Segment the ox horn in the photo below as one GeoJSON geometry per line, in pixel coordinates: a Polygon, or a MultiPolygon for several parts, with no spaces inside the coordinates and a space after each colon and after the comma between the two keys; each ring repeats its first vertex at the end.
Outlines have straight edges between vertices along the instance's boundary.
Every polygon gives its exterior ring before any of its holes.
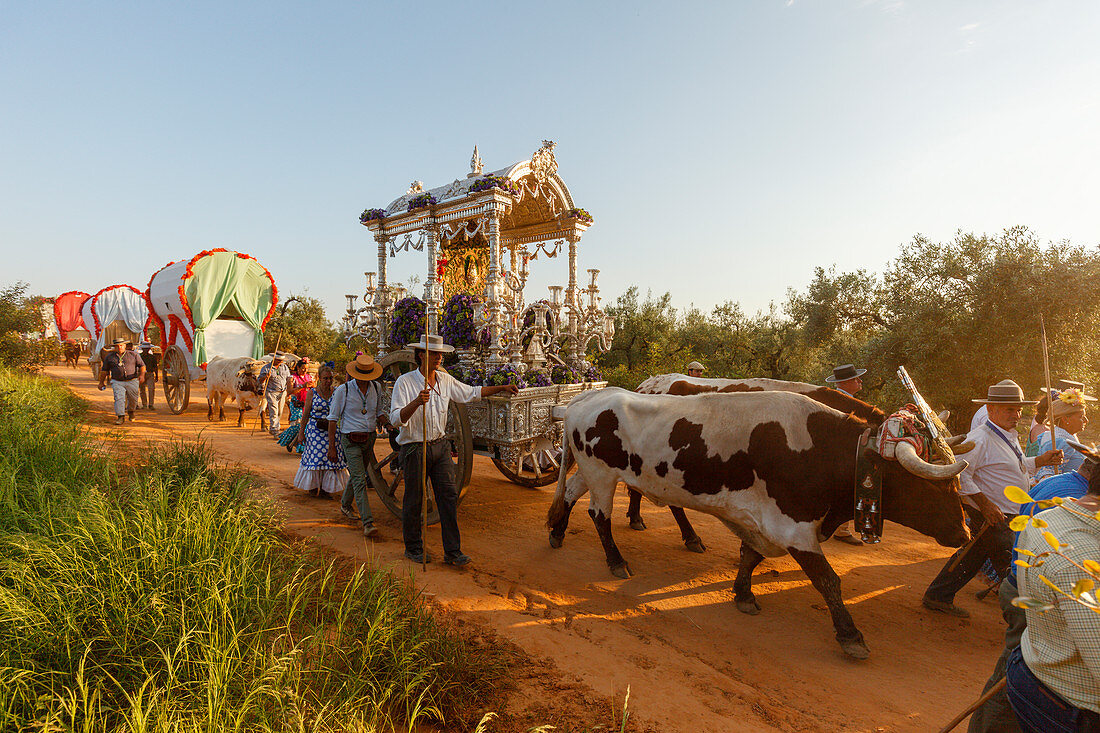
{"type": "Polygon", "coordinates": [[[901,441],[896,444],[895,451],[895,458],[905,469],[916,476],[932,480],[944,480],[953,478],[968,466],[967,461],[961,461],[948,465],[938,465],[926,462],[917,455],[914,447],[906,441],[901,441]]]}
{"type": "Polygon", "coordinates": [[[955,446],[952,446],[952,453],[957,456],[964,454],[970,451],[975,447],[975,443],[972,441],[964,441],[955,446]]]}

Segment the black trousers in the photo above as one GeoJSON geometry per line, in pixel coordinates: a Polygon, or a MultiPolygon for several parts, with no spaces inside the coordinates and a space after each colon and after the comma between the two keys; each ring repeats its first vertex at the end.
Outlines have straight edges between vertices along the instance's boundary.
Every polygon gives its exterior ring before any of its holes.
{"type": "MultiPolygon", "coordinates": [[[[447,439],[428,442],[426,467],[439,515],[445,557],[461,554],[460,536],[457,519],[458,490],[455,475],[455,468],[451,455],[451,444],[447,439]]],[[[420,480],[422,443],[401,445],[400,460],[402,465],[405,487],[402,504],[402,520],[403,538],[406,551],[413,554],[418,554],[423,551],[422,524],[422,501],[420,480]]]]}
{"type": "Polygon", "coordinates": [[[977,509],[965,504],[964,509],[970,518],[972,536],[982,532],[976,541],[960,549],[952,556],[929,586],[924,595],[928,599],[945,602],[953,602],[955,594],[965,586],[977,573],[988,558],[994,567],[1002,576],[1006,575],[1011,561],[1011,552],[1016,537],[1006,524],[1016,515],[1006,515],[1006,521],[982,531],[987,523],[983,515],[977,509]],[[953,570],[948,570],[958,557],[958,561],[953,570]]]}

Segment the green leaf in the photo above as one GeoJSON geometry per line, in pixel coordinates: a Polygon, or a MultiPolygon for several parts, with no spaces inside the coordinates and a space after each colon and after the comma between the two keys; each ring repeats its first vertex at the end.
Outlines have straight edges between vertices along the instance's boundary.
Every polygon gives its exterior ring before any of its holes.
{"type": "Polygon", "coordinates": [[[1010,485],[1005,487],[1004,491],[1004,495],[1011,501],[1018,504],[1023,504],[1033,502],[1032,498],[1022,489],[1019,487],[1010,485]]]}
{"type": "Polygon", "coordinates": [[[1032,526],[1039,528],[1046,528],[1048,525],[1048,523],[1040,518],[1034,516],[1031,521],[1032,526]]]}

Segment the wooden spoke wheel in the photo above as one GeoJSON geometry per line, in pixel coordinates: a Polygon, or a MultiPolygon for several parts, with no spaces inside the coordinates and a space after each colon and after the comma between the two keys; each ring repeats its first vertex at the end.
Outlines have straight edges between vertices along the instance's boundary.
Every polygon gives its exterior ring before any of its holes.
{"type": "Polygon", "coordinates": [[[175,345],[170,345],[165,352],[161,364],[161,379],[166,403],[173,414],[180,414],[188,407],[190,394],[190,373],[187,358],[183,351],[175,345]]]}
{"type": "Polygon", "coordinates": [[[560,468],[561,455],[560,440],[552,431],[550,435],[543,435],[527,443],[508,447],[495,446],[493,450],[493,462],[501,473],[512,482],[530,488],[545,486],[557,481],[560,468]]]}
{"type": "MultiPolygon", "coordinates": [[[[400,517],[402,513],[402,500],[405,489],[396,443],[380,436],[375,442],[368,469],[368,475],[373,488],[385,506],[396,516],[400,517]]],[[[472,473],[473,453],[473,439],[467,410],[463,404],[450,401],[445,436],[450,442],[455,466],[455,474],[459,492],[458,500],[460,504],[466,494],[472,473]]],[[[411,350],[401,350],[384,355],[379,361],[385,370],[380,378],[382,385],[382,398],[385,408],[389,409],[393,385],[399,376],[417,367],[411,350]]],[[[428,496],[428,524],[439,522],[433,494],[429,485],[428,496]]],[[[411,419],[419,419],[419,413],[411,419]]],[[[418,485],[414,490],[421,490],[418,485]]]]}

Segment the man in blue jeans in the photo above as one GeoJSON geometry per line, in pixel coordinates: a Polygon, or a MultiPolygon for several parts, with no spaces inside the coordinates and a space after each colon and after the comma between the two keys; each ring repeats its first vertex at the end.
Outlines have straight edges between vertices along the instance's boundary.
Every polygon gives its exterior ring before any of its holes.
{"type": "Polygon", "coordinates": [[[346,370],[349,378],[344,384],[334,390],[328,413],[328,458],[333,464],[337,462],[336,440],[339,439],[348,466],[349,480],[341,498],[341,510],[344,516],[354,520],[353,503],[357,507],[364,537],[374,537],[379,533],[374,523],[367,492],[369,480],[367,468],[371,460],[378,426],[388,424],[388,418],[381,399],[378,378],[382,373],[383,367],[369,355],[359,353],[355,360],[347,363],[346,370]]]}
{"type": "Polygon", "coordinates": [[[1023,730],[1029,733],[1100,731],[1100,615],[1067,595],[1076,583],[1087,576],[1082,567],[1087,562],[1100,562],[1100,521],[1096,516],[1100,509],[1100,470],[1090,476],[1087,493],[1079,499],[1067,499],[1061,504],[1038,514],[1046,526],[1037,527],[1030,524],[1020,534],[1017,549],[1029,566],[1018,568],[1017,577],[1020,595],[1030,599],[1032,607],[1025,610],[1028,623],[1018,647],[1009,654],[1006,673],[1008,698],[1023,730]],[[1060,553],[1051,552],[1039,563],[1032,558],[1052,550],[1046,535],[1052,535],[1061,543],[1060,553]]]}

